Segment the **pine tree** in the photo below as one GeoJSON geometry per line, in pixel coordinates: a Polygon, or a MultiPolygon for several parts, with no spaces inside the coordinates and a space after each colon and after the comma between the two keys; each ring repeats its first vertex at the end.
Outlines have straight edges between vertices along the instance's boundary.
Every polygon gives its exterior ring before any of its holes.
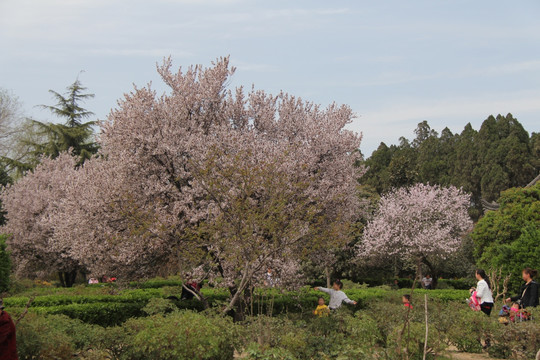
{"type": "Polygon", "coordinates": [[[84,121],[94,113],[82,108],[81,103],[88,99],[93,98],[95,94],[85,93],[86,89],[77,77],[74,83],[68,86],[64,95],[53,90],[49,90],[56,102],[55,106],[45,105],[40,105],[41,108],[48,110],[57,117],[65,121],[62,123],[42,122],[35,120],[28,120],[26,135],[19,139],[19,146],[24,149],[24,154],[18,158],[7,159],[8,164],[21,175],[35,167],[42,157],[56,158],[61,152],[71,151],[72,155],[78,158],[77,166],[81,164],[88,159],[98,151],[98,146],[94,139],[94,132],[93,127],[96,121],[84,121]]]}

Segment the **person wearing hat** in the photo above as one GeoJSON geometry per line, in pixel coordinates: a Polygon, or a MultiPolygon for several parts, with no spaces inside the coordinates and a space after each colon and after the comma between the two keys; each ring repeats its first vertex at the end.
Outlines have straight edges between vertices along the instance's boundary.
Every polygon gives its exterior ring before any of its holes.
{"type": "Polygon", "coordinates": [[[18,360],[16,345],[16,332],[15,325],[11,317],[8,313],[4,311],[3,301],[0,299],[0,359],[5,360],[18,360]]]}

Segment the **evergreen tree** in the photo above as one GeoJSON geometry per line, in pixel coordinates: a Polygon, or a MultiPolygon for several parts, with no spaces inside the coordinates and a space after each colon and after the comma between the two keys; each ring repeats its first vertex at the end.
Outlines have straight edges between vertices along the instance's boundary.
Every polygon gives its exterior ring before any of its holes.
{"type": "Polygon", "coordinates": [[[417,138],[414,142],[418,144],[417,151],[417,166],[418,182],[441,185],[445,186],[451,184],[450,178],[455,157],[455,137],[449,129],[445,128],[439,138],[437,133],[429,128],[428,122],[424,122],[418,125],[417,132],[417,138]],[[428,134],[420,140],[420,133],[428,134]],[[420,130],[423,128],[422,133],[420,130]]]}
{"type": "Polygon", "coordinates": [[[415,183],[417,178],[416,165],[417,152],[415,147],[411,146],[410,142],[406,138],[402,137],[400,139],[400,143],[388,167],[389,179],[389,186],[386,190],[388,191],[392,188],[397,188],[411,185],[415,183]]]}
{"type": "Polygon", "coordinates": [[[536,169],[536,173],[540,172],[540,133],[532,133],[531,136],[530,141],[530,145],[532,161],[531,165],[536,169]]]}
{"type": "Polygon", "coordinates": [[[494,201],[500,196],[500,192],[511,187],[524,186],[536,176],[536,170],[533,164],[529,135],[518,121],[509,113],[506,117],[501,115],[496,117],[491,116],[484,122],[478,134],[479,158],[481,165],[476,168],[477,175],[481,178],[480,182],[482,197],[489,201],[494,201]]]}
{"type": "Polygon", "coordinates": [[[68,86],[64,95],[52,90],[48,90],[56,101],[55,106],[43,105],[39,106],[48,110],[54,115],[65,121],[62,123],[42,122],[34,120],[28,120],[26,134],[19,139],[19,145],[25,153],[17,158],[7,159],[8,164],[21,175],[35,167],[43,156],[56,158],[60,153],[71,150],[72,155],[78,158],[78,166],[98,151],[98,146],[95,141],[93,126],[97,123],[93,121],[84,121],[94,113],[82,108],[81,103],[88,99],[93,98],[95,94],[85,93],[85,89],[77,77],[74,83],[68,86]]]}
{"type": "Polygon", "coordinates": [[[380,194],[386,191],[389,187],[389,178],[388,167],[397,148],[397,147],[393,145],[389,148],[385,143],[381,143],[377,149],[377,150],[372,153],[371,157],[367,159],[364,163],[367,169],[366,174],[361,179],[362,184],[367,185],[375,189],[380,194]]]}

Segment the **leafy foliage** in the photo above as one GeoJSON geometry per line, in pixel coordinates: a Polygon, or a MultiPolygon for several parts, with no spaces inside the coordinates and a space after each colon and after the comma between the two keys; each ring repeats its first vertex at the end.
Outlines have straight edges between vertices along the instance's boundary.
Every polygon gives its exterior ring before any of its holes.
{"type": "Polygon", "coordinates": [[[475,245],[475,250],[479,263],[483,266],[501,270],[505,273],[510,273],[513,287],[517,287],[523,267],[540,268],[540,183],[531,188],[515,188],[503,192],[499,200],[500,208],[496,211],[490,211],[478,222],[472,234],[475,245]]]}

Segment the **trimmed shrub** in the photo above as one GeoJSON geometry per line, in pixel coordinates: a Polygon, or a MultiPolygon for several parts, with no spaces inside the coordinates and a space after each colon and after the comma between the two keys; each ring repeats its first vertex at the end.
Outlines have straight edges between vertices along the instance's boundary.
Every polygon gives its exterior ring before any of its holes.
{"type": "Polygon", "coordinates": [[[181,287],[183,283],[183,282],[177,279],[152,279],[142,282],[131,282],[130,281],[129,286],[133,288],[144,289],[156,289],[161,288],[166,286],[170,286],[181,287]]]}
{"type": "MultiPolygon", "coordinates": [[[[74,304],[45,307],[30,307],[28,313],[42,315],[64,315],[70,318],[80,320],[86,323],[103,326],[112,326],[120,324],[133,317],[138,317],[146,315],[142,310],[146,304],[146,302],[142,303],[101,303],[79,304],[74,304]]],[[[13,308],[8,309],[12,315],[16,316],[20,314],[25,310],[21,307],[13,308]]]]}
{"type": "Polygon", "coordinates": [[[197,359],[224,360],[233,359],[235,341],[234,328],[231,320],[226,318],[214,317],[190,311],[182,311],[173,313],[165,317],[160,315],[137,319],[130,319],[123,326],[129,338],[120,359],[126,359],[151,360],[164,359],[197,359]]]}
{"type": "Polygon", "coordinates": [[[89,348],[99,338],[102,329],[62,315],[41,316],[37,314],[28,313],[25,317],[17,326],[17,344],[19,359],[23,360],[38,359],[72,359],[75,353],[79,350],[84,350],[89,348]]]}
{"type": "Polygon", "coordinates": [[[534,359],[537,351],[540,349],[540,309],[527,309],[533,313],[533,320],[529,321],[510,323],[506,325],[493,326],[491,336],[491,346],[487,349],[491,357],[498,358],[523,359],[534,359]]]}
{"type": "MultiPolygon", "coordinates": [[[[125,291],[120,295],[48,295],[35,297],[31,305],[33,307],[45,307],[66,305],[75,304],[108,303],[133,303],[146,302],[152,298],[162,296],[162,292],[159,290],[152,289],[150,290],[129,290],[125,291]]],[[[13,297],[5,298],[4,301],[5,306],[18,307],[25,306],[29,299],[29,297],[13,297]]]]}
{"type": "Polygon", "coordinates": [[[467,308],[460,308],[455,311],[453,323],[447,334],[449,342],[457,347],[458,350],[470,353],[478,353],[482,352],[482,340],[489,336],[491,332],[491,327],[493,323],[489,324],[491,319],[481,312],[474,312],[467,308]]]}
{"type": "Polygon", "coordinates": [[[141,310],[148,315],[164,315],[172,312],[179,309],[171,300],[167,299],[158,298],[154,298],[149,300],[148,304],[141,310]]]}

